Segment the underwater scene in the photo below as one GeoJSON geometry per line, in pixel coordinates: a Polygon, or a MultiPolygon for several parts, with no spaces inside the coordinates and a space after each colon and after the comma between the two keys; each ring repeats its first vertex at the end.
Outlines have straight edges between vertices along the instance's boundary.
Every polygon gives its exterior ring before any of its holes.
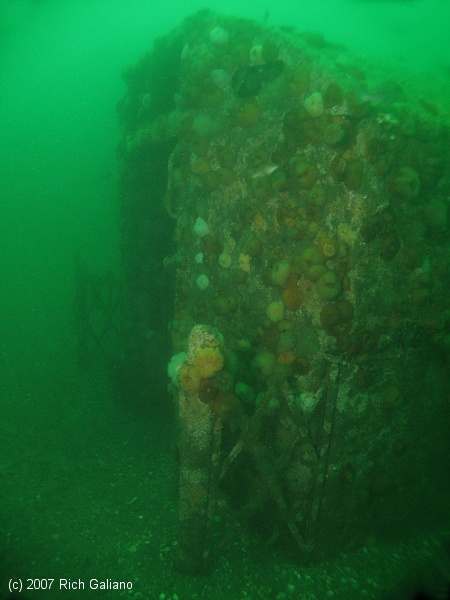
{"type": "Polygon", "coordinates": [[[450,57],[448,0],[282,0],[277,3],[175,1],[164,6],[148,0],[0,0],[0,599],[119,598],[159,600],[444,600],[450,598],[450,57]]]}

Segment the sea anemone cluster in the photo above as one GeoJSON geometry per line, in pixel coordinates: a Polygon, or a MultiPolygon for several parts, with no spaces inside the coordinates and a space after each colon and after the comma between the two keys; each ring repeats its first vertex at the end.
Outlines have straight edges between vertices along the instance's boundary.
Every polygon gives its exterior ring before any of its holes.
{"type": "MultiPolygon", "coordinates": [[[[428,320],[440,298],[442,286],[430,272],[432,283],[420,287],[412,272],[447,228],[446,205],[438,186],[445,172],[444,132],[435,125],[433,142],[420,121],[420,115],[399,106],[395,119],[385,117],[386,105],[368,102],[355,93],[357,82],[347,75],[343,78],[331,64],[325,69],[313,52],[299,50],[288,34],[274,37],[253,21],[218,17],[203,13],[185,23],[185,44],[181,59],[177,109],[181,124],[172,154],[168,186],[176,196],[177,216],[176,237],[180,261],[177,298],[178,322],[187,321],[194,325],[201,313],[203,321],[223,331],[234,357],[237,376],[257,394],[288,380],[292,395],[306,389],[313,394],[327,373],[318,368],[319,358],[328,352],[341,352],[355,364],[355,376],[369,356],[378,356],[377,340],[381,334],[389,335],[391,313],[402,319],[428,320]],[[251,361],[263,351],[277,357],[276,368],[259,372],[257,379],[251,361]],[[370,305],[370,289],[382,286],[385,291],[375,312],[370,305]],[[287,330],[295,341],[291,348],[284,348],[280,340],[287,330]],[[416,241],[418,255],[411,266],[411,247],[416,241]],[[238,340],[245,338],[250,345],[243,352],[238,340]],[[203,258],[201,266],[195,262],[199,253],[203,258]],[[317,329],[312,336],[307,328],[317,329]]],[[[185,350],[185,327],[173,333],[176,352],[185,350]]],[[[248,412],[256,408],[247,402],[244,409],[248,412]]],[[[431,258],[430,271],[438,263],[431,258]]]]}
{"type": "MultiPolygon", "coordinates": [[[[163,109],[149,75],[160,51],[167,65],[167,47],[154,49],[155,60],[142,64],[129,83],[129,94],[119,108],[128,129],[128,144],[123,146],[123,162],[150,161],[164,143],[168,149],[167,180],[164,201],[174,225],[175,257],[167,261],[175,277],[174,310],[171,332],[175,361],[171,369],[174,388],[196,393],[224,418],[265,414],[271,423],[254,434],[285,457],[297,427],[303,427],[316,440],[336,378],[345,379],[345,394],[336,400],[338,415],[346,415],[355,428],[364,423],[364,411],[371,406],[374,432],[391,426],[384,419],[405,409],[413,383],[400,371],[394,389],[385,394],[379,380],[392,365],[415,360],[415,349],[406,332],[409,323],[423,332],[422,341],[448,365],[450,361],[448,285],[450,270],[448,185],[450,180],[450,148],[448,142],[448,122],[440,107],[423,102],[408,90],[385,85],[396,97],[362,93],[371,77],[383,81],[384,73],[365,73],[355,62],[335,60],[335,50],[321,39],[282,30],[276,32],[250,20],[220,16],[204,10],[186,20],[168,44],[172,64],[171,102],[163,109]],[[190,353],[189,331],[200,325],[223,333],[223,342],[217,345],[200,344],[190,353]]],[[[352,486],[361,471],[343,459],[330,476],[338,485],[352,486]]],[[[301,465],[310,472],[318,460],[313,441],[301,465]]]]}

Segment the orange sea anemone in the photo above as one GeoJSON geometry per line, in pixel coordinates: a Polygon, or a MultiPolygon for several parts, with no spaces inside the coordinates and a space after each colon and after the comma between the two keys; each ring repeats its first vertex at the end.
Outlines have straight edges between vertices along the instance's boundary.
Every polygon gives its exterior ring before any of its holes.
{"type": "Polygon", "coordinates": [[[194,369],[200,378],[207,378],[212,376],[223,367],[223,357],[220,351],[217,347],[206,347],[204,348],[197,348],[194,355],[194,369]]]}
{"type": "Polygon", "coordinates": [[[304,299],[304,296],[302,292],[298,287],[291,286],[284,289],[282,293],[282,301],[287,310],[292,311],[296,310],[300,306],[304,299]]]}

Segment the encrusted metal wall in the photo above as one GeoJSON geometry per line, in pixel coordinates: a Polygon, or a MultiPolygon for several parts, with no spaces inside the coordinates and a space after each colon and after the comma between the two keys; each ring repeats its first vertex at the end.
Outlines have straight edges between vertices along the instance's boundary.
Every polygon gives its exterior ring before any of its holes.
{"type": "Polygon", "coordinates": [[[164,200],[167,188],[168,161],[176,142],[172,135],[150,135],[148,125],[161,115],[175,109],[174,99],[177,83],[176,75],[181,49],[175,41],[160,40],[156,53],[145,55],[138,64],[124,66],[122,74],[129,91],[117,106],[122,135],[117,151],[120,173],[120,190],[119,194],[123,288],[122,301],[123,333],[123,346],[122,363],[118,379],[123,397],[143,408],[149,407],[150,413],[166,413],[167,387],[165,373],[167,358],[170,354],[170,340],[168,336],[168,324],[173,314],[173,278],[163,267],[163,258],[173,252],[173,221],[164,208],[164,200]]]}
{"type": "Polygon", "coordinates": [[[249,534],[296,548],[300,555],[345,550],[389,532],[401,535],[418,527],[438,525],[449,501],[442,478],[448,463],[450,308],[448,299],[450,262],[448,209],[450,177],[449,117],[440,100],[384,78],[380,72],[317,36],[271,29],[247,20],[218,16],[205,10],[185,21],[181,27],[156,44],[154,51],[127,75],[129,92],[119,106],[125,136],[119,150],[123,169],[122,207],[124,268],[128,286],[129,352],[140,354],[144,366],[149,357],[139,344],[142,315],[148,312],[149,279],[162,268],[162,257],[149,241],[156,231],[172,229],[175,249],[166,253],[162,302],[173,305],[171,387],[175,401],[181,401],[180,425],[191,436],[186,400],[203,404],[207,415],[211,465],[199,458],[198,493],[183,491],[183,468],[197,456],[183,437],[181,494],[195,502],[205,497],[204,519],[211,518],[208,490],[214,490],[214,504],[227,522],[239,522],[249,534]],[[192,346],[197,326],[218,342],[192,346]]]}

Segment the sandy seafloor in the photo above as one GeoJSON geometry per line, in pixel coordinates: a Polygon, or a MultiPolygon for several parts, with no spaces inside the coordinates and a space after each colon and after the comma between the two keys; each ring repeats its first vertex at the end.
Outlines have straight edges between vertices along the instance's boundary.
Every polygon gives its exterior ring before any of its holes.
{"type": "Polygon", "coordinates": [[[11,597],[5,592],[9,579],[56,579],[51,590],[23,592],[20,598],[75,598],[86,597],[170,599],[303,599],[307,600],[372,598],[377,599],[410,598],[415,580],[420,580],[433,592],[442,581],[442,573],[449,570],[448,531],[431,532],[426,538],[388,545],[372,545],[319,564],[295,564],[270,547],[260,549],[236,529],[226,527],[231,533],[227,539],[215,539],[216,556],[209,574],[198,577],[184,576],[174,569],[177,551],[177,468],[173,425],[154,428],[118,402],[112,384],[102,372],[81,375],[55,348],[39,352],[2,345],[2,398],[0,420],[1,547],[0,552],[1,599],[11,597]],[[132,591],[89,590],[90,579],[132,582],[132,591]],[[85,590],[58,590],[60,578],[85,583],[85,590]]]}

